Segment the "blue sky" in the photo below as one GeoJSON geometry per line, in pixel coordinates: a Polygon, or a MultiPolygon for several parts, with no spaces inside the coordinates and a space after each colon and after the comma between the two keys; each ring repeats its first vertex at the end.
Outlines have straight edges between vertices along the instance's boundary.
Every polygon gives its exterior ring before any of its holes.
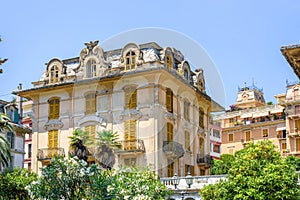
{"type": "Polygon", "coordinates": [[[45,63],[55,57],[65,59],[78,56],[85,43],[92,40],[98,40],[102,42],[122,32],[145,27],[154,27],[163,28],[181,33],[194,40],[208,53],[219,72],[225,89],[225,107],[233,104],[236,98],[238,86],[243,86],[245,81],[251,85],[253,81],[259,88],[263,88],[266,100],[275,102],[274,95],[285,92],[286,80],[294,81],[298,79],[280,52],[280,46],[300,43],[300,1],[292,0],[272,1],[268,0],[264,1],[241,1],[235,0],[219,1],[215,0],[205,1],[138,1],[134,0],[128,1],[60,1],[56,0],[48,1],[20,1],[13,0],[2,2],[0,15],[1,23],[0,34],[3,40],[0,44],[0,57],[10,59],[1,67],[5,70],[0,76],[0,99],[11,100],[11,91],[17,88],[18,84],[22,83],[24,88],[32,87],[31,82],[38,80],[45,69],[45,63]]]}

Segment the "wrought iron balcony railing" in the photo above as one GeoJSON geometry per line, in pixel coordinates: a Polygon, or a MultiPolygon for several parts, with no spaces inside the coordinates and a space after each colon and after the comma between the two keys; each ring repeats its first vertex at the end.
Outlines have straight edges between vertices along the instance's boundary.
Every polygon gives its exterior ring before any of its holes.
{"type": "Polygon", "coordinates": [[[49,160],[55,157],[62,156],[64,157],[65,155],[64,148],[58,147],[60,148],[46,148],[38,149],[37,154],[37,159],[40,161],[45,160],[49,160]]]}
{"type": "Polygon", "coordinates": [[[163,141],[163,152],[169,157],[171,157],[175,159],[182,157],[184,154],[184,150],[183,145],[177,142],[171,141],[163,141]]]}
{"type": "Polygon", "coordinates": [[[197,164],[200,165],[206,165],[210,166],[212,162],[212,158],[211,156],[207,154],[208,155],[204,155],[199,153],[197,155],[197,164]]]}
{"type": "Polygon", "coordinates": [[[121,148],[115,150],[116,153],[133,153],[131,152],[138,153],[144,153],[145,151],[144,141],[140,139],[135,139],[137,140],[127,140],[119,141],[121,148]]]}

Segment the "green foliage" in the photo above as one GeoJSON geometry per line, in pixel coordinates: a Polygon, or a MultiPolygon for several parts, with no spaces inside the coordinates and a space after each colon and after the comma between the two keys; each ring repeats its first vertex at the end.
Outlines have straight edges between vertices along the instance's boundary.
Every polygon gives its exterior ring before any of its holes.
{"type": "Polygon", "coordinates": [[[147,168],[130,168],[126,167],[119,170],[113,175],[111,184],[109,185],[107,189],[112,196],[114,200],[121,199],[131,199],[135,200],[143,199],[147,200],[158,199],[163,199],[169,196],[170,192],[163,183],[159,180],[157,175],[154,172],[147,168]]]}
{"type": "Polygon", "coordinates": [[[211,174],[214,175],[218,175],[227,174],[234,160],[234,156],[230,154],[223,154],[220,156],[220,160],[216,160],[216,159],[213,160],[213,164],[211,168],[211,174]]]}
{"type": "Polygon", "coordinates": [[[274,102],[271,101],[267,102],[267,105],[273,105],[273,103],[274,102]]]}
{"type": "Polygon", "coordinates": [[[42,175],[37,181],[32,183],[27,187],[28,191],[33,199],[64,199],[68,200],[79,199],[109,200],[126,199],[162,199],[168,195],[169,195],[169,191],[164,184],[161,183],[156,175],[151,171],[147,169],[140,169],[136,168],[132,169],[128,168],[123,168],[114,172],[107,170],[102,170],[95,165],[87,166],[86,162],[75,157],[70,159],[57,158],[53,159],[50,164],[42,169],[42,175]]]}
{"type": "Polygon", "coordinates": [[[235,158],[229,171],[228,172],[228,181],[224,181],[213,185],[205,186],[200,192],[203,200],[212,199],[211,196],[215,199],[262,199],[260,200],[269,199],[289,199],[287,200],[296,199],[299,194],[299,190],[297,187],[297,176],[294,164],[283,158],[280,155],[271,141],[261,141],[256,144],[252,143],[248,144],[247,147],[235,154],[235,158]]]}
{"type": "Polygon", "coordinates": [[[300,171],[300,158],[298,157],[292,156],[288,156],[286,159],[287,162],[290,163],[295,166],[296,170],[296,171],[300,171]]]}
{"type": "Polygon", "coordinates": [[[23,200],[30,199],[30,198],[26,189],[24,188],[32,182],[37,180],[37,174],[30,172],[26,169],[16,168],[13,169],[5,169],[3,173],[0,176],[0,195],[1,199],[11,200],[9,199],[23,200]]]}

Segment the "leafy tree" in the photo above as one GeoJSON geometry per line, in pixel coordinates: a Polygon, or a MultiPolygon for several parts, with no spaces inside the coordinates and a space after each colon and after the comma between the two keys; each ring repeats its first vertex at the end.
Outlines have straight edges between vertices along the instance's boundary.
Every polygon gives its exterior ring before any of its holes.
{"type": "Polygon", "coordinates": [[[10,199],[23,200],[30,199],[30,195],[29,197],[27,190],[24,188],[32,182],[37,180],[37,174],[33,172],[29,172],[27,169],[23,169],[16,167],[18,168],[10,169],[5,169],[3,173],[1,174],[0,183],[0,193],[1,199],[5,199],[10,200],[10,199]]]}
{"type": "Polygon", "coordinates": [[[164,184],[160,182],[157,175],[148,169],[132,168],[124,168],[114,171],[100,169],[94,164],[88,167],[86,162],[75,157],[70,159],[58,158],[54,158],[48,166],[43,168],[41,177],[35,182],[26,187],[32,199],[64,199],[68,200],[81,199],[107,200],[128,199],[162,199],[170,194],[170,192],[164,184]]]}
{"type": "Polygon", "coordinates": [[[234,156],[230,154],[223,154],[220,156],[220,160],[216,160],[216,159],[213,160],[213,164],[211,168],[211,174],[214,175],[218,175],[227,174],[234,160],[234,156]]]}
{"type": "MultiPolygon", "coordinates": [[[[87,197],[87,193],[89,190],[90,181],[96,179],[101,180],[98,178],[94,178],[101,174],[98,170],[96,165],[87,166],[86,162],[75,157],[73,158],[66,159],[59,157],[53,159],[50,164],[42,169],[42,174],[38,181],[32,183],[27,187],[28,191],[33,199],[64,199],[69,200],[78,199],[82,199],[87,197]]],[[[102,195],[101,191],[97,191],[98,193],[102,195]]]]}
{"type": "Polygon", "coordinates": [[[295,166],[296,170],[296,171],[300,171],[300,158],[298,157],[292,156],[288,156],[286,159],[287,162],[290,163],[295,166]]]}
{"type": "Polygon", "coordinates": [[[116,171],[112,178],[111,184],[108,186],[107,190],[114,200],[121,199],[129,199],[138,200],[143,199],[147,200],[158,199],[164,199],[168,197],[171,193],[164,184],[160,181],[158,177],[154,172],[147,168],[133,168],[125,167],[116,171]]]}
{"type": "Polygon", "coordinates": [[[297,188],[297,174],[294,165],[285,159],[281,157],[275,146],[273,145],[271,141],[261,141],[256,144],[252,143],[248,144],[247,147],[235,154],[235,159],[228,173],[227,180],[213,185],[206,186],[200,191],[201,195],[204,200],[213,199],[262,199],[260,200],[269,199],[285,199],[289,200],[296,199],[300,189],[297,188]]]}
{"type": "Polygon", "coordinates": [[[11,151],[10,146],[7,140],[1,133],[6,133],[4,132],[9,131],[13,132],[13,129],[9,122],[10,122],[10,118],[6,115],[2,113],[0,113],[0,172],[2,168],[2,166],[7,167],[8,167],[11,160],[11,151]]]}

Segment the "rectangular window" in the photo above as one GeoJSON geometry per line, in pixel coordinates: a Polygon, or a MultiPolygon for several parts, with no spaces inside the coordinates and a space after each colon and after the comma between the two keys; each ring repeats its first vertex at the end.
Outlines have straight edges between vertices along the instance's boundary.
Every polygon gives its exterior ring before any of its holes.
{"type": "Polygon", "coordinates": [[[136,137],[136,120],[129,120],[124,122],[124,149],[127,150],[135,150],[137,148],[136,137]]]}
{"type": "Polygon", "coordinates": [[[173,177],[174,175],[174,163],[173,162],[168,160],[168,163],[170,163],[167,167],[167,171],[168,177],[173,177]]]}
{"type": "Polygon", "coordinates": [[[58,130],[51,130],[49,131],[48,132],[48,148],[52,148],[54,149],[58,148],[58,130]]]}
{"type": "Polygon", "coordinates": [[[250,131],[246,131],[245,134],[246,142],[249,142],[251,138],[251,136],[250,131]]]}
{"type": "Polygon", "coordinates": [[[199,110],[199,127],[203,129],[204,129],[204,113],[200,108],[199,110]]]}
{"type": "Polygon", "coordinates": [[[31,158],[32,154],[32,144],[28,144],[28,158],[31,158]]]}
{"type": "Polygon", "coordinates": [[[184,119],[188,121],[190,120],[190,115],[189,117],[190,112],[189,107],[190,107],[190,103],[186,101],[184,103],[184,119]]]}
{"type": "Polygon", "coordinates": [[[281,145],[283,153],[284,152],[286,152],[287,146],[287,144],[286,143],[282,143],[281,145]]]}
{"type": "Polygon", "coordinates": [[[136,158],[125,158],[124,160],[124,164],[127,166],[133,167],[136,166],[136,158]]]}
{"type": "Polygon", "coordinates": [[[59,114],[60,110],[59,111],[60,105],[59,99],[52,99],[50,100],[49,101],[49,120],[53,119],[57,119],[59,118],[59,114]]]}
{"type": "Polygon", "coordinates": [[[296,152],[299,152],[300,150],[300,138],[296,138],[296,152]]]}
{"type": "Polygon", "coordinates": [[[135,109],[137,106],[137,90],[134,88],[129,88],[125,90],[124,107],[126,109],[135,109]]]}
{"type": "Polygon", "coordinates": [[[229,134],[228,135],[228,140],[229,142],[233,142],[233,134],[231,133],[229,134]]]}
{"type": "Polygon", "coordinates": [[[294,131],[296,132],[299,131],[300,131],[300,120],[298,119],[296,120],[295,121],[295,129],[298,129],[294,131]]]}
{"type": "Polygon", "coordinates": [[[194,176],[194,166],[190,165],[185,165],[185,175],[184,176],[188,175],[188,171],[190,171],[191,176],[194,176]]]}
{"type": "Polygon", "coordinates": [[[232,148],[229,149],[229,154],[233,155],[234,153],[234,149],[232,148]]]}
{"type": "Polygon", "coordinates": [[[263,129],[263,137],[268,137],[268,129],[263,129]]]}
{"type": "Polygon", "coordinates": [[[213,152],[218,153],[220,153],[220,146],[219,145],[215,145],[214,143],[213,148],[213,152]]]}
{"type": "Polygon", "coordinates": [[[168,112],[173,113],[173,93],[171,89],[167,88],[166,91],[166,107],[168,112]]]}
{"type": "Polygon", "coordinates": [[[187,131],[183,132],[185,133],[185,149],[189,151],[191,151],[190,144],[190,133],[187,131]]]}
{"type": "Polygon", "coordinates": [[[173,135],[174,137],[173,132],[173,124],[172,124],[168,122],[167,123],[167,141],[173,141],[173,135]]]}
{"type": "Polygon", "coordinates": [[[89,94],[85,96],[85,114],[95,114],[96,112],[96,98],[95,94],[89,94]]]}

